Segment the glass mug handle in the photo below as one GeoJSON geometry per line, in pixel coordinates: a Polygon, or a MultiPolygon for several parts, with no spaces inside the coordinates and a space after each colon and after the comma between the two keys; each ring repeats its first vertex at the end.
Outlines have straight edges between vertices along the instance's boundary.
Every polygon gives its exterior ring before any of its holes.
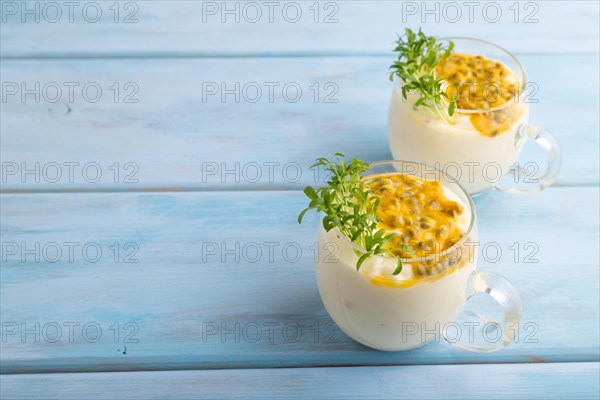
{"type": "MultiPolygon", "coordinates": [[[[499,191],[504,192],[523,194],[538,192],[552,185],[560,169],[561,161],[561,154],[559,144],[551,133],[542,127],[532,124],[523,124],[518,128],[516,146],[520,146],[529,140],[533,141],[538,145],[546,152],[548,163],[546,173],[541,177],[531,181],[522,183],[537,183],[537,185],[533,185],[528,188],[506,185],[496,185],[495,189],[499,191]]],[[[527,169],[518,166],[514,170],[519,178],[523,173],[526,180],[530,179],[526,177],[531,174],[527,169]]],[[[515,183],[519,183],[519,179],[515,179],[515,183]]]]}
{"type": "Polygon", "coordinates": [[[510,282],[501,276],[490,272],[482,272],[474,271],[471,275],[467,287],[467,302],[477,294],[485,293],[492,297],[501,307],[503,312],[503,324],[471,311],[465,311],[460,315],[469,320],[469,323],[463,322],[463,326],[473,327],[468,336],[469,341],[457,340],[464,336],[461,332],[460,324],[455,323],[447,324],[442,331],[442,337],[449,343],[456,347],[473,352],[492,352],[502,349],[514,341],[519,329],[522,311],[522,301],[518,292],[510,282]],[[485,344],[474,340],[475,327],[479,328],[481,336],[485,335],[485,344]],[[489,328],[497,330],[490,341],[488,332],[483,332],[489,328]],[[454,325],[454,329],[450,328],[454,325]]]}

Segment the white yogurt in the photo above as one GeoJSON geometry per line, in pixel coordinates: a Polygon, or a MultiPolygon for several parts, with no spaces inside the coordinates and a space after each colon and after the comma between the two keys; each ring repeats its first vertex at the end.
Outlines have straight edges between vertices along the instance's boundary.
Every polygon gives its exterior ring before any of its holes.
{"type": "Polygon", "coordinates": [[[494,137],[482,136],[471,124],[468,114],[456,114],[454,124],[440,120],[423,107],[414,110],[413,105],[417,98],[416,94],[409,94],[405,101],[402,96],[401,85],[396,83],[393,91],[388,118],[388,132],[390,149],[394,159],[422,163],[439,169],[453,177],[471,194],[479,193],[494,186],[502,176],[507,173],[516,161],[523,143],[517,141],[517,133],[519,126],[528,121],[529,110],[527,103],[519,103],[521,115],[508,129],[494,137]]]}

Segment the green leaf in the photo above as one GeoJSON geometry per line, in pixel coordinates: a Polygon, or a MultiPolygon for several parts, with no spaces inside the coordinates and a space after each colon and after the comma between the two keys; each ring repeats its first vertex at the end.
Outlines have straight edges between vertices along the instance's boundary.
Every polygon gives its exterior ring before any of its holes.
{"type": "Polygon", "coordinates": [[[448,109],[448,112],[449,116],[453,116],[456,107],[456,103],[454,102],[450,102],[448,109]]]}
{"type": "Polygon", "coordinates": [[[323,225],[324,229],[328,232],[333,228],[332,224],[331,224],[329,219],[327,216],[323,218],[323,225]]]}
{"type": "Polygon", "coordinates": [[[404,253],[405,252],[414,257],[416,255],[412,248],[412,247],[409,246],[405,244],[399,244],[397,247],[401,249],[404,253]]]}
{"type": "Polygon", "coordinates": [[[299,214],[298,219],[297,219],[299,224],[301,224],[303,218],[306,213],[307,212],[312,208],[308,208],[304,210],[299,214]]]}
{"type": "MultiPolygon", "coordinates": [[[[456,107],[457,101],[457,96],[455,93],[450,101],[450,102],[448,110],[449,115],[452,116],[453,116],[456,107]]],[[[444,94],[447,98],[447,96],[445,93],[444,94]]]]}
{"type": "Polygon", "coordinates": [[[315,199],[318,198],[318,195],[314,188],[310,186],[307,186],[304,190],[305,195],[311,199],[315,199]]]}
{"type": "Polygon", "coordinates": [[[399,257],[397,260],[397,265],[396,269],[392,272],[392,275],[397,275],[401,273],[403,267],[402,262],[402,261],[399,257]]]}
{"type": "Polygon", "coordinates": [[[368,252],[366,253],[364,253],[358,260],[356,266],[356,270],[358,271],[364,262],[365,261],[369,258],[371,254],[368,252]]]}
{"type": "Polygon", "coordinates": [[[368,220],[375,224],[379,223],[378,222],[378,220],[375,215],[367,215],[366,218],[368,220]]]}

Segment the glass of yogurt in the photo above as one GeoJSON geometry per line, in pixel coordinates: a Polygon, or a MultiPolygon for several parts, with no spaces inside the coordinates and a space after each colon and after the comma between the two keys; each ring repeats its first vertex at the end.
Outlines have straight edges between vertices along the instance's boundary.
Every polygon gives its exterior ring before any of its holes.
{"type": "Polygon", "coordinates": [[[365,345],[379,350],[396,351],[413,349],[440,338],[467,350],[485,352],[499,350],[513,341],[521,316],[521,300],[519,294],[507,280],[496,274],[476,271],[477,225],[474,205],[468,193],[448,175],[416,163],[393,161],[372,163],[365,176],[365,184],[381,200],[377,211],[378,227],[398,234],[393,238],[411,246],[415,254],[410,258],[403,258],[403,268],[399,274],[393,275],[397,265],[396,258],[381,255],[369,257],[357,271],[357,260],[364,251],[335,228],[328,232],[320,225],[318,236],[319,248],[335,249],[326,257],[320,258],[316,264],[316,274],[319,291],[325,307],[333,320],[348,336],[365,345]],[[471,312],[463,312],[465,305],[474,295],[483,293],[491,296],[499,305],[503,313],[503,321],[498,322],[471,312]],[[496,330],[494,336],[486,332],[487,341],[471,340],[469,332],[470,327],[496,330]],[[470,325],[462,325],[455,321],[459,314],[470,321],[470,325]]]}
{"type": "Polygon", "coordinates": [[[496,45],[482,40],[467,38],[446,38],[439,41],[453,41],[455,52],[436,66],[435,75],[443,80],[446,94],[458,96],[457,107],[452,117],[448,116],[447,105],[432,104],[436,113],[426,107],[413,107],[420,95],[408,92],[406,100],[402,94],[402,82],[396,76],[388,117],[389,146],[394,159],[423,163],[440,169],[457,180],[473,196],[492,188],[502,191],[517,193],[537,192],[553,184],[560,167],[560,150],[555,138],[545,129],[529,123],[529,109],[530,95],[525,92],[528,86],[525,70],[517,58],[506,50],[496,45]],[[519,155],[526,141],[533,141],[547,153],[547,167],[532,163],[518,162],[519,155]],[[544,176],[536,176],[537,171],[545,168],[544,176]]]}

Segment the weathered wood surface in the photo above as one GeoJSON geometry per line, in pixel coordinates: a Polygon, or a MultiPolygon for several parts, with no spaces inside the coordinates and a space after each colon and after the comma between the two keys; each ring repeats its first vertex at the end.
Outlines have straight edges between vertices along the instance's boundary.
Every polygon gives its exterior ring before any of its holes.
{"type": "Polygon", "coordinates": [[[390,399],[436,398],[453,399],[504,399],[508,398],[539,399],[597,399],[599,394],[599,363],[547,363],[543,364],[517,364],[373,367],[227,370],[59,374],[5,375],[0,377],[1,397],[15,399],[80,399],[84,398],[105,399],[121,398],[126,399],[229,399],[233,398],[256,399],[309,399],[313,398],[334,399],[362,399],[367,398],[390,399]]]}
{"type": "Polygon", "coordinates": [[[593,361],[599,357],[599,311],[598,252],[592,251],[597,246],[598,188],[554,188],[532,197],[492,194],[477,199],[481,246],[489,249],[479,254],[480,269],[501,273],[514,283],[524,298],[524,316],[519,342],[498,353],[478,354],[455,350],[441,341],[411,352],[385,353],[371,350],[349,339],[333,325],[319,299],[314,276],[314,247],[317,217],[312,215],[305,225],[297,225],[295,217],[306,201],[301,191],[132,194],[134,193],[2,195],[2,234],[4,246],[14,243],[17,247],[5,247],[1,290],[3,331],[2,370],[7,373],[32,372],[218,368],[298,366],[426,364],[552,361],[593,361]],[[70,342],[68,322],[79,323],[70,342]],[[24,334],[24,328],[35,330],[35,323],[40,322],[40,333],[24,334]],[[67,242],[77,242],[70,262],[67,242]],[[55,341],[57,323],[62,328],[61,336],[55,341]],[[54,264],[58,248],[63,254],[54,264]],[[95,342],[99,326],[103,335],[95,342]],[[514,242],[519,249],[516,263],[514,242]]]}
{"type": "MultiPolygon", "coordinates": [[[[14,166],[14,174],[5,168],[2,190],[137,190],[168,187],[193,190],[301,188],[316,181],[309,167],[316,157],[340,152],[372,161],[392,158],[387,143],[387,112],[392,85],[385,73],[392,59],[381,57],[362,58],[240,59],[235,62],[219,59],[149,60],[100,60],[8,61],[0,64],[3,80],[31,88],[38,82],[41,94],[38,103],[33,95],[24,96],[20,85],[15,95],[7,95],[2,108],[2,160],[14,166]],[[239,92],[221,98],[223,81],[230,89],[239,83],[239,92]],[[51,104],[56,92],[54,83],[62,88],[63,100],[51,104]],[[262,95],[255,104],[247,100],[255,99],[254,83],[262,89],[262,95]],[[69,98],[68,81],[77,83],[72,103],[69,98]],[[292,102],[295,85],[303,91],[297,102],[292,102]],[[277,84],[272,101],[269,96],[268,81],[277,84]],[[210,84],[219,86],[217,94],[208,96],[210,84]],[[37,166],[39,174],[22,174],[25,169],[34,170],[37,166]],[[94,104],[96,86],[103,93],[94,104]],[[124,103],[128,95],[138,103],[124,103]],[[286,84],[290,89],[288,96],[282,90],[286,84]],[[71,177],[68,163],[74,163],[71,177]],[[88,95],[82,92],[88,84],[88,95]]],[[[540,90],[531,97],[531,121],[546,127],[555,134],[563,149],[563,166],[558,178],[558,185],[598,184],[599,170],[590,166],[599,164],[598,148],[599,144],[598,57],[593,55],[527,55],[522,58],[531,80],[540,90]]],[[[542,155],[532,144],[521,161],[537,161],[541,172],[546,168],[542,155]]]]}
{"type": "Polygon", "coordinates": [[[99,1],[97,6],[82,2],[73,10],[72,19],[66,6],[60,6],[60,19],[52,7],[44,9],[42,1],[36,14],[33,3],[28,7],[33,13],[25,15],[19,1],[16,10],[6,10],[2,36],[4,57],[120,57],[247,55],[273,56],[294,54],[307,55],[329,55],[380,54],[389,52],[396,37],[406,26],[416,29],[421,25],[427,32],[444,36],[470,36],[493,41],[516,52],[559,53],[597,52],[599,7],[596,1],[475,2],[456,2],[448,7],[444,2],[342,1],[328,1],[272,2],[272,13],[264,2],[232,2],[190,1],[122,1],[116,8],[113,1],[99,1]]]}
{"type": "MultiPolygon", "coordinates": [[[[2,86],[0,121],[2,259],[0,264],[1,360],[1,398],[234,398],[373,398],[598,398],[599,323],[599,181],[598,7],[597,1],[499,2],[502,15],[496,23],[490,2],[478,3],[472,23],[465,3],[457,2],[463,17],[454,24],[449,6],[435,2],[320,2],[318,22],[314,22],[314,1],[298,2],[303,16],[294,24],[284,19],[280,10],[292,2],[278,2],[273,22],[267,21],[268,11],[259,1],[263,18],[256,23],[246,21],[253,14],[227,15],[222,23],[221,2],[165,1],[118,2],[119,18],[114,23],[114,1],[96,2],[103,13],[97,22],[86,21],[81,12],[89,2],[78,3],[72,23],[63,3],[60,22],[50,23],[52,2],[27,2],[26,7],[46,9],[39,22],[9,8],[25,2],[0,2],[0,71],[2,86]],[[339,151],[371,161],[390,158],[386,135],[386,116],[391,87],[386,75],[396,31],[421,25],[427,33],[479,37],[499,44],[518,54],[537,89],[530,119],[555,133],[563,149],[563,167],[554,188],[533,196],[522,197],[492,193],[476,199],[482,245],[491,250],[479,256],[479,269],[502,273],[520,290],[524,301],[523,323],[531,323],[507,349],[493,354],[465,353],[438,342],[403,354],[377,352],[355,343],[335,328],[319,300],[313,272],[315,216],[299,227],[294,218],[305,203],[301,187],[320,182],[307,168],[315,157],[339,151]],[[251,90],[234,95],[207,94],[207,84],[234,86],[251,90]],[[7,174],[6,165],[40,164],[40,174],[7,174]],[[286,83],[300,86],[303,95],[294,103],[280,90],[286,83]],[[21,98],[21,86],[34,87],[40,85],[40,102],[31,94],[21,98]],[[87,83],[103,90],[96,103],[92,87],[85,98],[81,90],[87,83]],[[52,163],[59,163],[62,178],[52,184],[52,163]],[[263,94],[255,103],[251,86],[255,82],[263,94]],[[255,182],[252,163],[260,165],[261,178],[255,182]],[[57,263],[50,262],[58,245],[63,253],[57,263]],[[278,84],[271,101],[266,82],[278,84]],[[239,244],[239,255],[220,253],[239,244]],[[424,8],[440,8],[437,13],[423,15],[424,8]],[[254,262],[255,242],[263,254],[254,262]],[[75,163],[72,179],[65,163],[75,163]],[[97,163],[84,176],[82,166],[97,163]],[[267,242],[276,249],[271,262],[267,242]],[[53,88],[63,88],[55,103],[53,88]],[[67,84],[77,87],[71,100],[67,84]],[[103,175],[93,184],[98,166],[103,175]],[[297,245],[303,253],[294,263],[297,245]],[[98,246],[103,255],[93,263],[98,246]],[[67,246],[74,246],[73,262],[67,246]],[[497,247],[503,256],[494,260],[497,247]]],[[[526,156],[542,163],[540,154],[528,149],[526,156]]],[[[244,8],[246,3],[228,2],[228,7],[244,8]]]]}

